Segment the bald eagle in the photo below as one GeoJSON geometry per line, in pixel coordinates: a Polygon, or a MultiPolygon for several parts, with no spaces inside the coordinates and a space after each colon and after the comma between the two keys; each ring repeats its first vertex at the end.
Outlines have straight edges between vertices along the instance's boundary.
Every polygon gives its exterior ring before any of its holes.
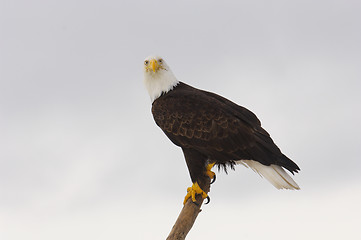
{"type": "Polygon", "coordinates": [[[184,203],[190,198],[194,203],[196,194],[200,194],[203,198],[207,198],[207,193],[199,186],[205,186],[206,182],[215,179],[215,173],[210,170],[216,165],[226,168],[229,167],[233,169],[235,164],[239,163],[249,167],[265,178],[278,189],[299,189],[298,185],[284,169],[286,169],[293,174],[301,169],[295,163],[283,154],[273,141],[268,133],[261,127],[261,123],[254,113],[217,94],[195,88],[177,80],[169,67],[163,58],[156,56],[149,56],[144,61],[144,83],[152,102],[152,113],[156,123],[173,143],[182,149],[193,185],[188,190],[184,203]]]}

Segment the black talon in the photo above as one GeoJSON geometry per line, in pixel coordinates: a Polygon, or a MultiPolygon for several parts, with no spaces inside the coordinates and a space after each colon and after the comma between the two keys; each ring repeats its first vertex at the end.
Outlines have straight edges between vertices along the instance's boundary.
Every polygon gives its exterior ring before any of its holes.
{"type": "Polygon", "coordinates": [[[207,199],[207,202],[204,204],[208,204],[210,201],[210,197],[208,195],[206,199],[207,199]]]}
{"type": "Polygon", "coordinates": [[[213,178],[210,183],[211,184],[213,184],[216,180],[216,176],[215,174],[213,178]]]}

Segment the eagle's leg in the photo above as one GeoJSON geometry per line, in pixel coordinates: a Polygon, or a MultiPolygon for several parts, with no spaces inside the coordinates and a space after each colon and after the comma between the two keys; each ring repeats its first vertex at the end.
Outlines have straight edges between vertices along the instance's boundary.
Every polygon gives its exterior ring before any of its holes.
{"type": "Polygon", "coordinates": [[[193,183],[191,187],[187,189],[187,194],[184,200],[184,205],[190,197],[193,202],[196,202],[196,194],[200,195],[204,199],[208,197],[207,193],[209,190],[209,186],[210,178],[207,173],[210,170],[207,170],[207,158],[208,157],[193,149],[182,148],[188,168],[192,182],[193,183]]]}
{"type": "Polygon", "coordinates": [[[207,193],[203,191],[200,187],[196,181],[195,184],[194,182],[191,188],[190,186],[187,190],[187,195],[186,195],[183,203],[184,205],[191,196],[192,201],[195,202],[196,200],[195,196],[197,195],[195,194],[200,194],[202,197],[204,199],[208,197],[207,193]]]}
{"type": "Polygon", "coordinates": [[[216,174],[212,171],[211,170],[215,164],[216,163],[211,163],[207,165],[206,168],[207,172],[206,170],[206,175],[209,176],[210,180],[211,178],[211,183],[210,181],[211,184],[215,182],[216,178],[216,174]]]}

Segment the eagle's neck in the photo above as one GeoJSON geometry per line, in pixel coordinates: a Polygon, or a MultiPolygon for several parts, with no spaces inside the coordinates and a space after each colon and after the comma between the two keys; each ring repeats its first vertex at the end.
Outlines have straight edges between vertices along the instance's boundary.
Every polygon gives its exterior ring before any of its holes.
{"type": "Polygon", "coordinates": [[[167,69],[169,70],[162,70],[154,73],[152,72],[145,72],[144,75],[144,83],[147,90],[150,96],[152,102],[162,95],[163,94],[168,92],[174,88],[179,82],[171,71],[171,70],[167,69]]]}

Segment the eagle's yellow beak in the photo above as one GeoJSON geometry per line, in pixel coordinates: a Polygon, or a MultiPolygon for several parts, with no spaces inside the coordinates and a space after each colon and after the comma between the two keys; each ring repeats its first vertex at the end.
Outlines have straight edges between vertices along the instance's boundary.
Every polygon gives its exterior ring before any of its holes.
{"type": "Polygon", "coordinates": [[[150,60],[149,65],[150,63],[150,69],[154,72],[155,72],[159,69],[159,65],[157,61],[155,59],[151,59],[153,60],[150,60]]]}

